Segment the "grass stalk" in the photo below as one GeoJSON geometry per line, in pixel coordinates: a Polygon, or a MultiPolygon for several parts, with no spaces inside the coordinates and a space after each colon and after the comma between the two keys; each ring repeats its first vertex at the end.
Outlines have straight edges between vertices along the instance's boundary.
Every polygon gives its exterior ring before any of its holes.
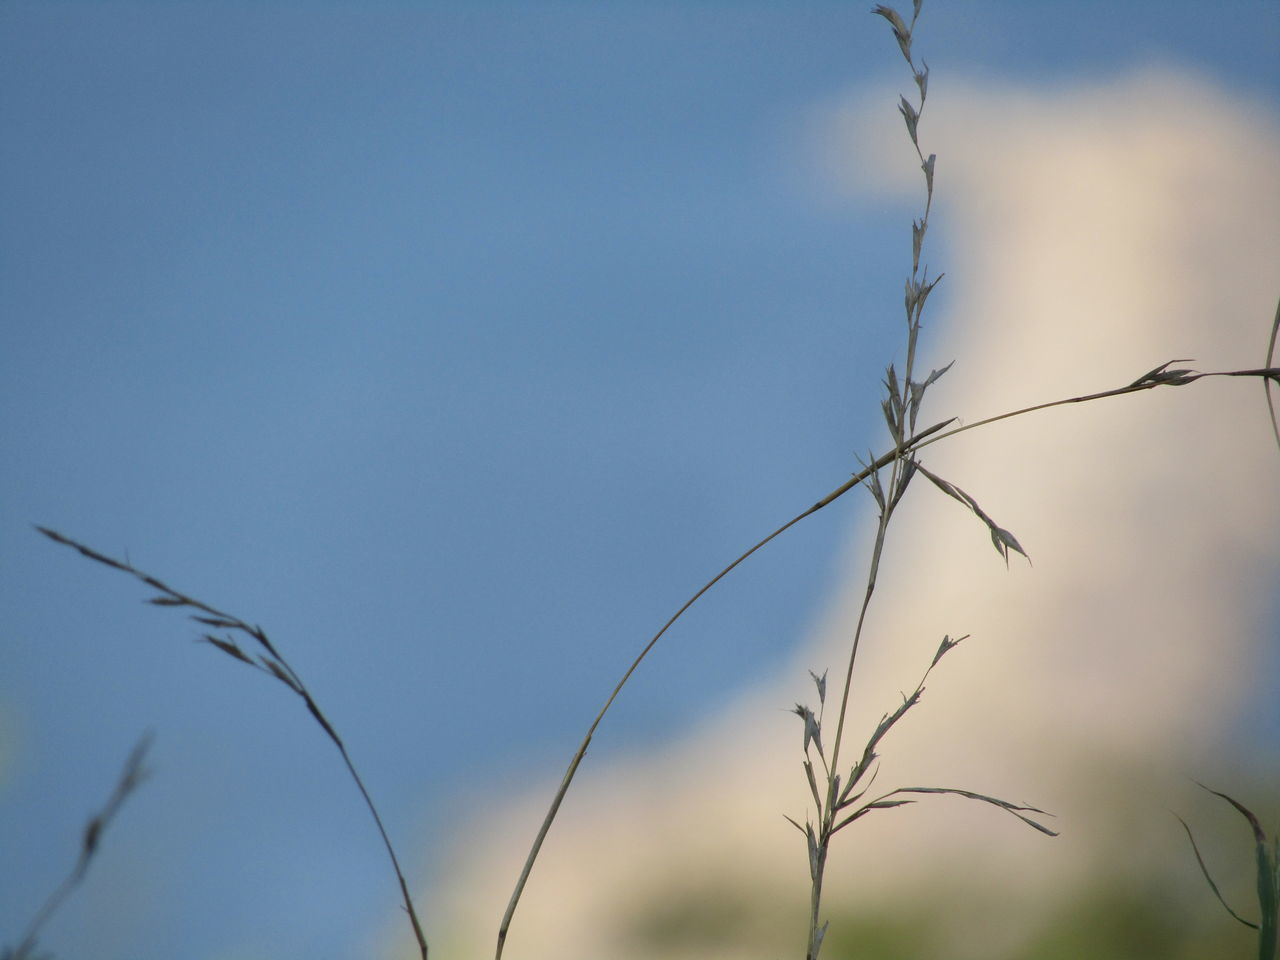
{"type": "MultiPolygon", "coordinates": [[[[1262,379],[1269,387],[1272,382],[1280,383],[1280,366],[1267,366],[1259,368],[1201,372],[1189,369],[1168,369],[1171,364],[1192,361],[1174,360],[1162,364],[1126,386],[1035,404],[998,414],[938,433],[918,443],[914,449],[919,449],[939,441],[951,438],[962,433],[1009,419],[1057,407],[1129,395],[1163,386],[1179,386],[1214,377],[1246,377],[1262,379]]],[[[1280,324],[1280,309],[1276,320],[1280,324]]]]}
{"type": "MultiPolygon", "coordinates": [[[[1015,537],[1000,526],[961,488],[924,467],[917,457],[924,448],[976,428],[1061,406],[1125,396],[1165,386],[1182,386],[1211,377],[1262,378],[1277,444],[1280,434],[1271,382],[1280,383],[1280,367],[1275,365],[1280,313],[1278,306],[1262,368],[1206,372],[1173,366],[1188,361],[1168,361],[1120,387],[1029,405],[958,426],[954,417],[918,431],[916,424],[925,392],[951,365],[916,379],[918,341],[925,302],[943,275],[931,278],[921,259],[931,215],[936,157],[924,154],[917,136],[928,90],[929,68],[922,59],[918,66],[912,48],[922,0],[914,0],[909,23],[890,7],[879,5],[872,12],[889,23],[919,93],[918,103],[901,96],[899,108],[925,180],[923,214],[912,222],[911,270],[905,288],[906,336],[904,369],[887,368],[882,409],[893,445],[843,483],[751,546],[698,589],[641,648],[606,698],[573,755],[536,834],[498,928],[494,960],[500,960],[521,898],[545,841],[599,727],[618,696],[652,650],[689,608],[743,562],[794,526],[859,486],[867,488],[880,508],[864,592],[843,672],[834,736],[828,756],[822,741],[826,699],[826,675],[811,674],[820,700],[818,713],[797,703],[795,711],[804,721],[804,768],[816,810],[816,823],[789,820],[807,839],[811,877],[810,919],[806,948],[807,960],[817,960],[827,926],[820,922],[825,870],[834,835],[872,811],[906,806],[922,795],[950,795],[994,805],[1047,835],[1056,835],[1035,818],[1045,811],[955,787],[899,787],[864,801],[878,772],[877,749],[884,737],[920,700],[928,674],[959,641],[945,637],[919,684],[892,713],[884,714],[846,775],[840,765],[856,665],[894,511],[917,473],[968,509],[985,524],[996,549],[1008,564],[1010,550],[1026,555],[1015,537]]],[[[428,947],[401,866],[380,815],[340,736],[294,669],[276,649],[262,629],[175,590],[155,578],[47,528],[37,527],[39,532],[97,562],[132,575],[157,592],[151,604],[193,609],[192,619],[212,630],[199,638],[228,655],[275,678],[297,694],[337,748],[374,821],[392,865],[422,960],[428,960],[428,947]],[[259,649],[242,647],[236,638],[248,638],[259,649]]],[[[107,807],[89,823],[79,863],[37,916],[15,953],[6,953],[0,960],[25,960],[34,947],[35,933],[83,876],[101,832],[142,776],[140,748],[107,807]]],[[[1260,927],[1264,960],[1276,960],[1277,911],[1266,914],[1260,927]]],[[[1271,865],[1271,893],[1280,881],[1275,875],[1276,847],[1273,841],[1269,860],[1259,859],[1260,898],[1264,894],[1261,864],[1271,865]]],[[[1230,798],[1218,793],[1249,818],[1260,837],[1255,818],[1230,798]]]]}
{"type": "Polygon", "coordinates": [[[395,872],[402,898],[422,960],[428,960],[428,946],[397,856],[381,817],[340,736],[322,711],[299,675],[274,646],[262,629],[172,588],[162,581],[139,570],[128,563],[109,557],[46,527],[36,526],[38,531],[55,542],[71,547],[90,559],[131,575],[158,592],[148,602],[158,606],[196,609],[200,613],[191,615],[191,619],[224,633],[221,637],[208,632],[198,638],[237,660],[274,678],[285,685],[303,700],[309,713],[336,746],[372,817],[395,872]],[[235,640],[235,633],[251,639],[266,652],[254,656],[244,650],[235,640]]]}
{"type": "MultiPolygon", "coordinates": [[[[856,487],[871,483],[879,471],[931,444],[975,428],[1060,406],[1124,396],[1168,385],[1183,385],[1208,377],[1251,377],[1280,382],[1280,367],[1200,373],[1168,369],[1173,360],[1158,367],[1129,384],[1116,388],[1027,406],[950,429],[956,418],[940,421],[906,438],[749,548],[699,588],[643,647],[610,693],[573,756],[535,838],[501,922],[495,958],[500,960],[516,909],[546,837],[600,723],[628,681],[661,638],[690,607],[745,560],[793,526],[835,502],[856,487]]],[[[341,739],[295,671],[278,653],[263,630],[184,594],[124,562],[109,557],[47,527],[35,528],[50,540],[73,548],[88,558],[134,576],[161,593],[149,601],[156,605],[194,608],[205,615],[192,617],[205,625],[248,635],[267,652],[255,659],[229,638],[206,634],[199,638],[237,659],[276,678],[303,698],[309,712],[337,747],[372,816],[393,867],[421,958],[428,959],[428,946],[402,870],[382,820],[341,739]]],[[[963,499],[973,508],[972,500],[957,489],[963,499]]]]}
{"type": "Polygon", "coordinates": [[[131,750],[112,793],[103,807],[89,819],[82,834],[80,850],[76,862],[69,873],[47,899],[30,922],[16,948],[0,950],[0,960],[38,960],[35,951],[39,932],[48,920],[83,881],[90,865],[99,849],[101,839],[127,800],[149,774],[143,763],[152,738],[145,734],[131,750]]]}
{"type": "Polygon", "coordinates": [[[890,451],[877,458],[868,466],[832,492],[786,522],[749,548],[710,579],[683,604],[662,626],[635,657],[611,692],[595,717],[574,755],[543,819],[521,871],[499,927],[494,960],[501,960],[510,926],[537,857],[597,729],[620,692],[640,665],[672,625],[707,592],[745,560],[791,527],[825,507],[931,435],[945,428],[952,421],[944,421],[921,431],[890,451]]]}
{"type": "MultiPolygon", "coordinates": [[[[513,892],[499,927],[495,960],[500,960],[515,913],[537,857],[597,729],[615,700],[642,662],[674,623],[705,594],[745,560],[789,529],[868,481],[880,471],[905,455],[979,427],[1061,406],[1127,396],[1165,386],[1180,386],[1213,377],[1248,377],[1280,382],[1280,367],[1204,372],[1168,368],[1177,361],[1168,361],[1124,386],[1026,406],[950,429],[956,418],[940,421],[897,444],[829,493],[760,540],[726,566],[694,593],[663,625],[636,656],[609,695],[574,754],[538,830],[529,854],[523,864],[513,892]]],[[[992,528],[993,539],[1008,532],[992,528]]],[[[1022,550],[1014,544],[1006,544],[1005,549],[1022,550]]]]}

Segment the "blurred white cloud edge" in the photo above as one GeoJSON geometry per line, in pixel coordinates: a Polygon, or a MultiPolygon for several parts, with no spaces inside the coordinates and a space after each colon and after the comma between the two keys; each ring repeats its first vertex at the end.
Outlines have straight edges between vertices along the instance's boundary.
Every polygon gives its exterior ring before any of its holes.
{"type": "MultiPolygon", "coordinates": [[[[1220,380],[1032,415],[928,448],[923,462],[971,494],[1029,550],[1033,568],[1016,558],[1007,572],[978,521],[919,479],[895,521],[857,672],[849,742],[859,751],[866,731],[916,683],[943,634],[972,636],[934,672],[921,705],[885,740],[879,786],[961,786],[1051,810],[1063,837],[1051,841],[989,807],[941,798],[870,818],[841,835],[830,860],[828,897],[876,905],[926,883],[988,893],[1002,903],[1001,921],[942,910],[958,958],[1016,946],[1054,899],[1105,874],[1122,881],[1134,862],[1187,857],[1168,811],[1188,796],[1188,778],[1236,769],[1225,759],[1242,703],[1257,695],[1280,564],[1280,462],[1257,383],[1220,380]]],[[[956,414],[968,421],[1027,404],[1126,384],[1162,361],[1192,357],[1197,370],[1260,366],[1280,286],[1280,136],[1274,111],[1202,78],[1162,67],[1053,91],[935,80],[921,124],[922,147],[938,156],[934,228],[924,258],[947,270],[947,314],[926,313],[923,367],[958,361],[927,398],[925,420],[956,414]]],[[[871,538],[865,504],[838,595],[775,685],[745,692],[689,736],[639,756],[589,756],[551,833],[512,928],[509,951],[524,960],[652,957],[635,929],[654,906],[713,891],[757,890],[762,909],[728,923],[725,939],[666,957],[753,958],[797,948],[808,894],[803,841],[782,818],[806,816],[799,721],[784,708],[814,698],[807,669],[842,674],[871,538]],[[795,928],[775,934],[781,916],[795,928]]],[[[497,923],[560,769],[504,807],[475,810],[427,902],[427,927],[441,956],[491,956],[497,923]]],[[[923,185],[890,88],[877,88],[815,110],[816,155],[833,194],[908,202],[918,216],[923,185]]],[[[891,238],[908,269],[908,223],[891,238]]]]}

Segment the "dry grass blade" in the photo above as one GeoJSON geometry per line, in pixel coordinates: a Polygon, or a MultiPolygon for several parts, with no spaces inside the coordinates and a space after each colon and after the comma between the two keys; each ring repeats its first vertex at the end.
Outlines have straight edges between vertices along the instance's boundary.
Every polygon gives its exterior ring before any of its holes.
{"type": "Polygon", "coordinates": [[[1258,929],[1258,924],[1247,920],[1240,916],[1226,901],[1208,869],[1199,850],[1193,834],[1189,826],[1183,818],[1174,813],[1186,832],[1201,872],[1215,896],[1230,915],[1241,924],[1252,929],[1258,929]]]}
{"type": "Polygon", "coordinates": [[[102,836],[128,798],[148,775],[143,765],[151,740],[150,735],[143,735],[132,749],[123,767],[119,780],[105,805],[86,824],[77,861],[68,875],[50,895],[32,920],[16,949],[0,952],[1,960],[36,960],[34,952],[39,931],[70,894],[83,880],[98,849],[102,836]]]}
{"type": "Polygon", "coordinates": [[[1232,917],[1245,926],[1258,930],[1258,960],[1275,960],[1280,952],[1280,836],[1268,838],[1257,817],[1245,806],[1230,796],[1195,781],[1202,789],[1232,805],[1249,824],[1255,841],[1257,895],[1261,915],[1260,924],[1247,921],[1234,911],[1225,900],[1209,872],[1189,827],[1181,817],[1177,817],[1187,834],[1202,873],[1217,899],[1232,917]]]}
{"type": "Polygon", "coordinates": [[[102,554],[49,528],[37,526],[38,531],[55,542],[71,547],[88,558],[131,575],[160,593],[147,601],[158,606],[193,608],[205,615],[191,614],[192,620],[247,636],[267,652],[253,659],[230,636],[219,638],[207,633],[197,638],[237,660],[276,679],[302,698],[308,711],[336,746],[374,821],[395,872],[402,898],[422,960],[428,960],[428,946],[397,856],[379,813],[340,736],[320,709],[299,675],[275,648],[262,628],[204,603],[173,588],[127,563],[102,554]]]}

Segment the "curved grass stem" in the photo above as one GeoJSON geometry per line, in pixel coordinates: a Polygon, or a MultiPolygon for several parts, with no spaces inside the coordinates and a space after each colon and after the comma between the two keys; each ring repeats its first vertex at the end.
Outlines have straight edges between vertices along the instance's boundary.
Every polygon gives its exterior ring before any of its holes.
{"type": "Polygon", "coordinates": [[[515,913],[537,857],[597,729],[615,700],[642,662],[674,623],[707,592],[749,557],[796,524],[827,506],[894,461],[931,444],[981,426],[1059,406],[1128,395],[1162,386],[1176,386],[1211,377],[1256,377],[1280,381],[1280,367],[1200,373],[1169,369],[1167,362],[1124,387],[1028,406],[948,430],[955,418],[939,422],[919,432],[876,459],[830,493],[753,545],[708,581],[677,610],[639,652],[613,689],[594,719],[572,758],[537,833],[519,876],[498,930],[495,960],[500,960],[515,913]]]}

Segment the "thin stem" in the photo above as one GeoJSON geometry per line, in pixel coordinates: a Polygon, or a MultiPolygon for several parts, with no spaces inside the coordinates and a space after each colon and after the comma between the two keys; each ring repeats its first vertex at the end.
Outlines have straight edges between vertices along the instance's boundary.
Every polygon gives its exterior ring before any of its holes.
{"type": "MultiPolygon", "coordinates": [[[[922,74],[911,55],[911,40],[921,8],[917,1],[909,27],[904,28],[896,13],[880,6],[874,11],[890,20],[921,95],[918,109],[902,98],[900,107],[925,177],[925,208],[920,220],[912,224],[912,260],[905,301],[907,335],[905,367],[900,384],[891,366],[885,387],[890,396],[883,405],[893,437],[900,440],[914,423],[925,388],[933,378],[918,387],[913,382],[918,339],[924,306],[933,285],[927,283],[927,266],[922,277],[919,258],[928,229],[933,195],[933,156],[926,160],[918,141],[918,125],[926,100],[927,66],[922,74]]],[[[811,849],[811,908],[807,960],[817,960],[825,927],[820,927],[820,901],[826,863],[840,802],[838,770],[854,670],[869,607],[875,590],[890,518],[910,479],[913,454],[903,450],[895,454],[887,488],[881,490],[878,483],[872,487],[880,509],[866,585],[847,662],[830,762],[826,767],[827,787],[825,803],[820,805],[816,850],[811,849]]]]}
{"type": "Polygon", "coordinates": [[[935,435],[917,445],[917,450],[942,440],[950,438],[967,431],[1026,414],[1061,406],[1132,394],[1165,385],[1176,386],[1211,377],[1256,377],[1280,381],[1280,367],[1265,367],[1246,370],[1206,372],[1198,373],[1191,372],[1176,380],[1151,380],[1142,378],[1123,387],[1028,406],[973,422],[935,435]]]}
{"type": "MultiPolygon", "coordinates": [[[[418,917],[414,908],[405,877],[397,856],[379,813],[362,779],[358,773],[345,746],[326,721],[324,725],[331,735],[337,746],[351,776],[356,784],[375,823],[393,867],[401,892],[405,910],[411,923],[415,939],[423,960],[428,960],[428,945],[418,917]]],[[[308,706],[315,714],[319,713],[309,695],[306,699],[308,706]]]]}
{"type": "Polygon", "coordinates": [[[99,812],[90,818],[83,833],[80,853],[71,871],[50,895],[29,924],[12,957],[18,960],[32,956],[40,929],[83,880],[96,853],[102,836],[128,798],[148,775],[143,764],[151,738],[145,734],[134,747],[126,761],[117,784],[107,802],[99,812]]]}
{"type": "Polygon", "coordinates": [[[299,675],[273,645],[261,627],[249,623],[176,590],[157,578],[142,572],[128,563],[109,557],[48,528],[37,526],[37,530],[54,541],[73,548],[90,559],[130,574],[160,593],[149,602],[162,606],[190,607],[208,615],[191,617],[202,624],[229,631],[241,633],[255,641],[267,653],[254,658],[239,647],[233,639],[221,639],[205,633],[203,639],[234,658],[279,680],[301,697],[310,713],[338,749],[347,768],[371,814],[392,864],[422,960],[428,960],[429,949],[399,861],[379,813],[340,736],[320,708],[299,675]]]}
{"type": "Polygon", "coordinates": [[[797,523],[822,509],[918,444],[927,437],[943,429],[953,421],[948,420],[936,424],[916,434],[894,449],[878,458],[839,487],[753,545],[708,581],[677,610],[648,642],[634,659],[613,689],[597,714],[572,758],[532,844],[499,927],[494,960],[500,960],[511,923],[534,864],[564,798],[597,729],[616,698],[639,666],[670,627],[698,600],[722,579],[750,556],[797,523]]]}
{"type": "Polygon", "coordinates": [[[939,422],[919,432],[881,456],[806,510],[797,515],[751,547],[700,588],[663,626],[645,646],[626,671],[595,718],[573,757],[540,827],[524,864],[499,928],[494,960],[500,960],[513,917],[537,856],[597,728],[624,685],[667,630],[699,599],[730,572],[750,556],[797,523],[827,506],[867,480],[870,476],[906,453],[916,451],[937,441],[994,422],[1058,406],[1126,395],[1164,385],[1176,385],[1211,376],[1247,376],[1280,379],[1280,368],[1269,367],[1260,369],[1193,374],[1183,380],[1140,380],[1120,388],[1026,407],[947,431],[954,418],[939,422]]]}
{"type": "Polygon", "coordinates": [[[809,939],[806,955],[806,960],[817,960],[824,928],[820,924],[820,908],[825,865],[829,845],[820,839],[815,861],[815,865],[811,888],[811,906],[809,939]]]}
{"type": "MultiPolygon", "coordinates": [[[[843,736],[854,667],[867,614],[876,584],[879,564],[883,551],[888,522],[888,511],[881,511],[864,596],[860,609],[845,675],[830,766],[832,771],[839,771],[839,756],[843,736]]],[[[829,777],[829,791],[828,810],[835,806],[835,777],[829,777]]]]}

